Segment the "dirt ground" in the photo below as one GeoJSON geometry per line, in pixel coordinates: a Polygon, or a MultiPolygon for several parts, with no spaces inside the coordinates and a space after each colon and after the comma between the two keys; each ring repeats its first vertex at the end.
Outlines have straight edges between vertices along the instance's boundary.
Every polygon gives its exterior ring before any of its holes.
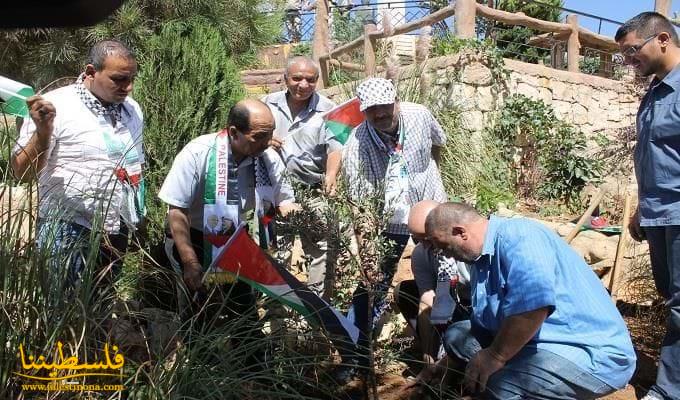
{"type": "MultiPolygon", "coordinates": [[[[637,369],[631,382],[627,387],[603,398],[609,400],[636,400],[642,398],[655,380],[658,356],[658,350],[663,329],[663,324],[651,324],[645,311],[632,305],[620,305],[624,318],[630,329],[638,359],[637,369]]],[[[385,400],[405,400],[411,398],[411,393],[403,389],[407,383],[405,366],[395,363],[387,366],[388,371],[378,371],[378,384],[379,398],[385,400]]],[[[413,279],[410,266],[413,244],[409,243],[403,254],[393,281],[393,286],[404,280],[413,279]]],[[[293,251],[294,257],[302,255],[301,248],[298,241],[293,251]]],[[[305,279],[304,273],[298,278],[305,279]]],[[[397,333],[398,336],[403,336],[403,333],[397,333]]],[[[426,397],[417,397],[422,400],[426,397]]]]}

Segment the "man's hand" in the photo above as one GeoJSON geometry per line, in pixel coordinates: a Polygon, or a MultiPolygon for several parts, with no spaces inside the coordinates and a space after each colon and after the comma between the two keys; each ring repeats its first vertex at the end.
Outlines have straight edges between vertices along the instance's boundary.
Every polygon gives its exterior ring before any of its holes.
{"type": "Polygon", "coordinates": [[[271,147],[275,150],[278,151],[280,150],[284,143],[284,139],[280,137],[276,136],[272,136],[268,144],[271,147]]]}
{"type": "Polygon", "coordinates": [[[30,96],[27,100],[30,115],[36,126],[36,133],[39,145],[43,147],[43,151],[47,149],[54,126],[54,121],[56,114],[56,110],[53,104],[39,96],[30,96]]]}
{"type": "Polygon", "coordinates": [[[419,385],[434,386],[442,385],[447,371],[446,361],[442,362],[443,359],[436,363],[425,365],[413,381],[409,382],[405,385],[405,390],[419,385]]]}
{"type": "Polygon", "coordinates": [[[472,393],[480,393],[485,391],[487,382],[490,376],[499,370],[505,365],[505,361],[498,355],[494,353],[491,349],[485,348],[475,354],[468,364],[465,373],[465,385],[472,393]]]}
{"type": "Polygon", "coordinates": [[[324,191],[327,195],[331,196],[335,196],[336,195],[337,185],[337,180],[336,176],[330,176],[326,175],[324,179],[324,191]]]}
{"type": "Polygon", "coordinates": [[[183,266],[183,278],[185,283],[189,289],[195,292],[201,289],[203,285],[202,282],[202,268],[201,264],[196,261],[183,266]]]}
{"type": "Polygon", "coordinates": [[[285,203],[287,204],[279,205],[278,207],[278,211],[281,216],[285,218],[287,215],[293,212],[298,212],[302,210],[302,208],[300,204],[296,203],[285,203]]]}
{"type": "Polygon", "coordinates": [[[631,236],[635,241],[640,242],[645,239],[644,233],[640,225],[640,221],[639,208],[637,208],[631,217],[628,225],[628,229],[631,236]]]}

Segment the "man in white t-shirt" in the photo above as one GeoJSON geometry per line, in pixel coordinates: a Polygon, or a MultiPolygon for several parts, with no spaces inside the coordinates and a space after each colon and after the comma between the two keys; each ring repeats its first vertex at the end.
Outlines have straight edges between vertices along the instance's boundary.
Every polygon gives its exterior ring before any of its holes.
{"type": "MultiPolygon", "coordinates": [[[[213,233],[219,220],[230,219],[229,227],[235,227],[241,222],[245,222],[249,211],[256,209],[258,199],[276,208],[283,214],[295,209],[293,190],[283,179],[284,164],[275,151],[267,150],[275,125],[271,111],[265,104],[257,100],[243,100],[230,109],[226,128],[220,132],[201,136],[188,143],[176,157],[158,195],[161,200],[169,205],[167,224],[169,241],[165,246],[172,266],[181,273],[188,288],[199,292],[204,286],[202,280],[204,270],[209,265],[204,247],[211,243],[213,233]],[[217,145],[215,140],[222,136],[227,148],[224,160],[226,204],[233,204],[235,212],[228,218],[216,218],[214,214],[204,218],[206,207],[206,192],[215,188],[207,165],[211,152],[217,145]]],[[[223,236],[228,236],[230,229],[226,229],[223,236]]]]}
{"type": "MultiPolygon", "coordinates": [[[[15,176],[25,181],[37,178],[39,194],[38,243],[41,247],[53,249],[53,259],[58,252],[67,257],[71,282],[79,278],[84,269],[89,252],[91,231],[103,233],[98,265],[111,266],[114,273],[120,268],[121,253],[127,248],[128,231],[135,230],[144,217],[144,188],[142,170],[144,163],[142,143],[143,117],[139,105],[129,97],[137,71],[137,64],[131,51],[120,42],[108,40],[95,44],[91,49],[88,63],[76,83],[27,100],[31,118],[23,123],[11,160],[15,176]]],[[[54,259],[54,265],[64,264],[54,259]]]]}

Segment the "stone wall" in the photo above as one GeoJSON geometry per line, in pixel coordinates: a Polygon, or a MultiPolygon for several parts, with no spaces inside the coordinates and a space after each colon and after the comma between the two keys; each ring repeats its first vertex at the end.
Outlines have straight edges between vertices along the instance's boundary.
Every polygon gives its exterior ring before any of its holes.
{"type": "MultiPolygon", "coordinates": [[[[457,106],[465,113],[466,127],[472,131],[479,131],[489,119],[490,113],[498,108],[506,96],[515,93],[520,93],[532,98],[542,100],[553,107],[558,117],[577,126],[591,139],[597,132],[613,137],[619,129],[633,126],[639,101],[634,85],[629,81],[619,81],[586,74],[558,70],[544,66],[505,59],[505,67],[509,72],[509,78],[504,84],[496,79],[483,58],[477,55],[461,54],[430,59],[426,68],[431,78],[431,89],[428,91],[441,106],[457,106]]],[[[347,96],[348,88],[332,87],[323,91],[326,95],[339,101],[347,96]]],[[[420,74],[414,74],[412,66],[400,69],[401,79],[412,79],[420,74]]]]}

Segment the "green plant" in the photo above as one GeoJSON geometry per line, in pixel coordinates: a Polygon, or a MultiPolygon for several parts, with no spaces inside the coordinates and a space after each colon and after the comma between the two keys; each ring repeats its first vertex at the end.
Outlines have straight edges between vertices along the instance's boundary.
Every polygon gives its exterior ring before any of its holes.
{"type": "Polygon", "coordinates": [[[433,57],[451,55],[463,53],[466,61],[476,56],[485,66],[489,68],[492,74],[492,80],[495,86],[504,86],[509,76],[509,71],[505,68],[505,64],[503,58],[503,52],[499,50],[495,43],[491,40],[467,39],[458,38],[453,34],[448,32],[443,35],[435,36],[432,42],[431,54],[433,57]]]}
{"type": "Polygon", "coordinates": [[[332,25],[332,39],[339,43],[347,43],[357,38],[363,34],[364,30],[364,22],[365,18],[369,17],[370,10],[359,11],[351,13],[349,12],[341,12],[336,8],[331,11],[333,24],[332,25]]]}
{"type": "Polygon", "coordinates": [[[307,42],[301,42],[303,43],[298,43],[293,45],[290,56],[309,56],[311,57],[312,50],[311,48],[311,44],[307,42]]]}
{"type": "MultiPolygon", "coordinates": [[[[147,50],[141,59],[141,64],[147,66],[140,71],[135,91],[135,95],[146,115],[144,136],[147,166],[148,192],[156,194],[177,153],[192,139],[202,134],[213,132],[223,127],[230,107],[243,97],[244,93],[237,68],[222,43],[219,31],[202,19],[191,19],[187,21],[168,23],[161,32],[148,41],[147,50]]],[[[155,196],[148,196],[147,201],[152,222],[155,228],[153,232],[160,233],[164,222],[165,206],[159,203],[155,196]]]]}
{"type": "Polygon", "coordinates": [[[146,50],[146,42],[160,32],[167,23],[201,17],[218,31],[225,52],[234,58],[237,63],[247,63],[256,59],[253,55],[258,46],[273,43],[281,34],[281,21],[280,2],[267,2],[274,5],[274,12],[260,12],[266,1],[262,0],[131,0],[124,3],[113,15],[103,22],[92,27],[75,29],[39,29],[4,31],[0,33],[0,74],[26,83],[38,89],[58,78],[77,75],[83,68],[90,46],[97,40],[115,38],[124,42],[141,56],[146,50]]]}
{"type": "Polygon", "coordinates": [[[579,71],[583,73],[590,74],[594,74],[599,73],[601,62],[600,56],[596,55],[594,56],[586,56],[582,58],[579,62],[579,71]]]}
{"type": "Polygon", "coordinates": [[[539,100],[533,100],[523,95],[515,94],[506,99],[494,131],[494,137],[499,147],[508,149],[503,154],[504,159],[513,166],[517,191],[523,196],[565,200],[569,204],[578,200],[578,193],[586,184],[598,180],[602,170],[601,161],[586,154],[586,136],[569,124],[559,120],[555,115],[551,107],[539,100]]]}
{"type": "MultiPolygon", "coordinates": [[[[530,38],[540,33],[532,29],[519,26],[511,26],[503,24],[495,24],[490,29],[497,45],[504,56],[535,63],[547,55],[549,51],[539,48],[530,46],[528,43],[530,38]]],[[[558,22],[560,17],[561,12],[560,8],[563,4],[562,0],[548,0],[540,2],[529,2],[522,0],[500,0],[497,5],[498,9],[514,13],[521,12],[528,16],[546,21],[558,22]]]]}

